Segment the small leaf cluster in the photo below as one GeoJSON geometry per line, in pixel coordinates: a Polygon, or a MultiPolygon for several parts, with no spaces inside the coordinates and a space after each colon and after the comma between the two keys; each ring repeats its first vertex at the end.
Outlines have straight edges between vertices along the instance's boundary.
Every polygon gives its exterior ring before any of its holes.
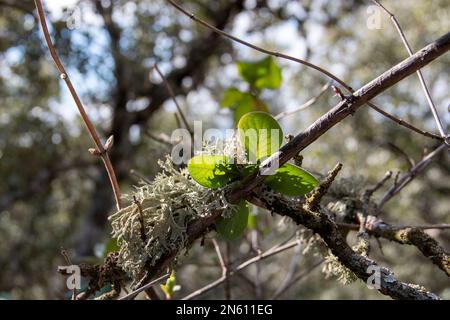
{"type": "MultiPolygon", "coordinates": [[[[222,188],[233,182],[242,180],[259,170],[260,163],[279,150],[272,150],[272,146],[281,145],[283,137],[282,129],[277,121],[269,113],[258,111],[248,113],[241,117],[237,126],[239,141],[247,156],[255,156],[257,164],[237,164],[226,155],[222,154],[209,155],[205,154],[193,157],[188,164],[188,170],[191,177],[202,186],[209,188],[222,188]],[[247,134],[248,130],[255,130],[256,138],[251,148],[247,134]],[[264,136],[258,133],[264,129],[264,136]],[[275,136],[273,132],[279,132],[275,136]]],[[[317,184],[317,179],[304,169],[290,163],[286,163],[265,179],[264,184],[274,191],[289,196],[301,196],[311,191],[317,184]]],[[[216,223],[216,229],[220,235],[229,240],[239,237],[247,226],[249,218],[249,207],[247,201],[242,201],[239,205],[239,210],[233,212],[231,216],[219,218],[216,223]]]]}
{"type": "Polygon", "coordinates": [[[176,272],[172,271],[169,278],[167,279],[165,284],[160,285],[161,288],[165,295],[166,300],[170,300],[173,299],[175,292],[180,290],[181,288],[181,286],[176,284],[176,278],[175,273],[176,272]]]}
{"type": "Polygon", "coordinates": [[[281,70],[274,61],[273,57],[269,56],[261,60],[254,62],[239,61],[237,64],[238,73],[247,85],[247,91],[242,91],[235,87],[232,87],[226,90],[220,104],[221,108],[231,108],[234,112],[234,121],[237,124],[242,116],[249,112],[258,111],[268,112],[268,106],[259,98],[262,91],[267,89],[271,90],[278,89],[281,84],[282,77],[281,70]]]}

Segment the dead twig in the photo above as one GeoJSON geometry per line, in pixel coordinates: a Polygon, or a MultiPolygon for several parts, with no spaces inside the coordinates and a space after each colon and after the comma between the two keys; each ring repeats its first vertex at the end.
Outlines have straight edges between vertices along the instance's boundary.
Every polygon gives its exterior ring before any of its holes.
{"type": "Polygon", "coordinates": [[[327,192],[331,185],[342,168],[343,165],[339,162],[332,170],[328,172],[325,178],[316,187],[312,192],[311,196],[307,197],[306,204],[309,209],[315,211],[320,206],[320,202],[323,197],[327,192]]]}

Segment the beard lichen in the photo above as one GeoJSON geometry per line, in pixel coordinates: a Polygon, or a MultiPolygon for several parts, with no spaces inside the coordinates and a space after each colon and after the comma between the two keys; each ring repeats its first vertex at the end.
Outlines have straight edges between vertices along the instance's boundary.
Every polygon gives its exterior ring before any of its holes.
{"type": "Polygon", "coordinates": [[[163,254],[173,250],[180,250],[185,247],[187,238],[187,226],[195,220],[209,216],[213,210],[219,209],[223,211],[225,216],[230,214],[238,208],[228,202],[225,195],[231,186],[219,189],[209,189],[200,185],[191,178],[187,169],[175,169],[169,156],[165,161],[158,161],[163,171],[157,174],[153,182],[137,187],[133,194],[124,196],[132,204],[110,216],[113,237],[117,239],[119,249],[119,264],[126,273],[133,279],[134,283],[138,282],[145,274],[145,268],[154,265],[163,254]]]}

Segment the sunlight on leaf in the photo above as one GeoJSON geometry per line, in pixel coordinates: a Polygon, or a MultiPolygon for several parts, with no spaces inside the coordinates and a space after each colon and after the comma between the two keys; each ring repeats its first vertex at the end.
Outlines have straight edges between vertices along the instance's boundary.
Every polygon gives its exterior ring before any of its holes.
{"type": "Polygon", "coordinates": [[[280,148],[283,141],[283,133],[279,124],[270,114],[263,112],[251,112],[244,115],[240,120],[238,124],[238,133],[240,141],[251,160],[255,159],[259,160],[264,157],[269,156],[280,148]]]}
{"type": "Polygon", "coordinates": [[[189,162],[188,166],[188,170],[192,178],[202,186],[210,188],[217,188],[225,186],[238,176],[238,172],[233,164],[227,164],[227,157],[224,155],[201,155],[192,158],[189,162]]]}

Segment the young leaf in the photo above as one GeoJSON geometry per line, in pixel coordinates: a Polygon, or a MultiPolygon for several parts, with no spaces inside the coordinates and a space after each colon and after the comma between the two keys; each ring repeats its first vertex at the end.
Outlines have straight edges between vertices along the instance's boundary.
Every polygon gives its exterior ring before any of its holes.
{"type": "Polygon", "coordinates": [[[298,196],[303,195],[309,192],[314,189],[318,182],[312,175],[305,170],[299,167],[292,164],[286,163],[276,171],[274,175],[270,176],[266,179],[264,183],[273,189],[273,190],[288,196],[298,196]]]}
{"type": "Polygon", "coordinates": [[[249,214],[248,219],[248,228],[251,229],[256,229],[257,225],[257,216],[254,214],[249,214]]]}
{"type": "Polygon", "coordinates": [[[281,82],[281,71],[271,56],[255,62],[245,62],[241,61],[237,63],[238,71],[242,78],[249,83],[252,87],[260,90],[265,88],[270,89],[276,89],[280,86],[281,82]]]}
{"type": "Polygon", "coordinates": [[[277,151],[281,145],[283,140],[283,133],[281,128],[277,121],[270,114],[263,112],[251,112],[243,115],[238,124],[238,133],[240,141],[251,160],[255,159],[259,160],[264,157],[268,156],[277,151]]]}
{"type": "Polygon", "coordinates": [[[264,102],[257,98],[246,92],[242,92],[236,88],[232,87],[225,91],[223,98],[220,103],[220,108],[230,108],[234,110],[234,118],[236,125],[240,118],[245,114],[252,111],[268,111],[267,107],[264,102]]]}
{"type": "Polygon", "coordinates": [[[166,300],[171,300],[173,297],[176,291],[180,290],[180,286],[176,284],[176,280],[175,273],[173,270],[169,278],[167,279],[166,284],[161,284],[160,286],[162,290],[165,294],[166,298],[166,300]]]}
{"type": "Polygon", "coordinates": [[[192,178],[202,186],[210,188],[218,188],[226,185],[239,175],[239,174],[235,166],[227,163],[227,157],[224,155],[201,155],[193,157],[189,162],[188,170],[192,178]]]}
{"type": "Polygon", "coordinates": [[[241,204],[240,209],[232,214],[229,218],[219,217],[215,224],[217,232],[223,237],[227,240],[232,240],[238,238],[244,231],[247,226],[249,213],[249,209],[247,201],[242,201],[241,204]]]}
{"type": "Polygon", "coordinates": [[[241,117],[250,112],[254,111],[253,106],[253,100],[251,96],[249,96],[242,100],[240,104],[238,104],[234,110],[234,114],[233,116],[235,125],[236,124],[237,124],[241,118],[241,117]]]}
{"type": "Polygon", "coordinates": [[[250,94],[241,91],[235,87],[231,87],[225,91],[222,99],[220,103],[220,107],[223,108],[232,108],[239,104],[244,97],[250,94]]]}

